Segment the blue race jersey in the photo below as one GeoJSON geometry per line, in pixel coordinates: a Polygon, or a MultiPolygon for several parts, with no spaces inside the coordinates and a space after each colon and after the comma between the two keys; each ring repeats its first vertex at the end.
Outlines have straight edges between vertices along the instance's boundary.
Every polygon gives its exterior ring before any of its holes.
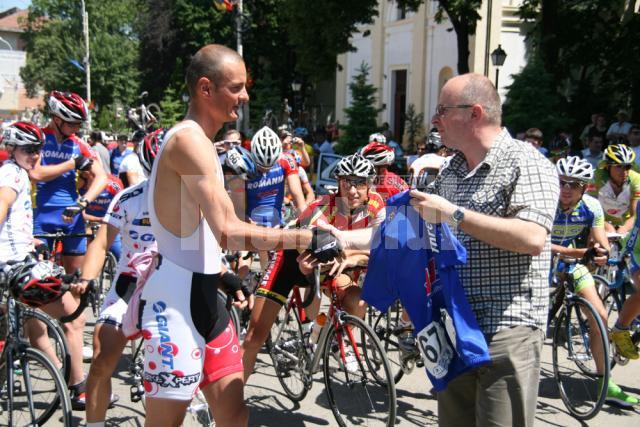
{"type": "Polygon", "coordinates": [[[256,223],[263,226],[273,227],[281,224],[281,214],[283,201],[285,193],[285,178],[292,174],[298,174],[296,162],[289,156],[282,156],[271,169],[265,173],[252,180],[248,180],[245,186],[246,190],[247,202],[246,216],[256,223]]]}
{"type": "Polygon", "coordinates": [[[486,341],[468,302],[455,266],[466,263],[466,250],[457,240],[446,225],[427,224],[423,221],[416,210],[411,207],[409,192],[405,191],[389,199],[387,203],[385,220],[377,230],[372,243],[372,248],[361,298],[381,311],[386,311],[398,298],[407,311],[414,326],[414,334],[423,357],[427,374],[436,391],[442,391],[452,379],[469,370],[491,362],[486,341]]]}
{"type": "MultiPolygon", "coordinates": [[[[72,170],[67,172],[48,182],[37,182],[36,204],[38,208],[47,207],[63,207],[73,205],[78,197],[78,193],[76,187],[76,171],[72,170]]],[[[80,155],[96,159],[96,155],[91,150],[88,144],[73,135],[63,141],[58,143],[52,130],[44,128],[45,140],[41,153],[41,164],[45,166],[59,164],[80,155]]]]}
{"type": "Polygon", "coordinates": [[[129,155],[134,154],[134,152],[127,148],[124,152],[120,152],[117,146],[110,152],[110,167],[112,175],[119,176],[119,172],[120,166],[124,158],[129,155]]]}
{"type": "MultiPolygon", "coordinates": [[[[108,181],[105,187],[95,200],[90,203],[84,211],[88,214],[97,217],[102,218],[104,217],[111,202],[118,193],[124,189],[124,187],[120,179],[112,175],[107,175],[108,181]]],[[[89,188],[86,186],[79,189],[80,195],[84,195],[89,188]]]]}

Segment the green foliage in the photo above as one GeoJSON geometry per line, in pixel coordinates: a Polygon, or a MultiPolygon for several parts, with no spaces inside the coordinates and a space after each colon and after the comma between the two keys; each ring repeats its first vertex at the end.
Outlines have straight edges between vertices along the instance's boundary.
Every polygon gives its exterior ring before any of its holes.
{"type": "Polygon", "coordinates": [[[338,54],[355,50],[348,39],[356,32],[359,24],[372,24],[373,17],[378,15],[377,8],[378,0],[353,0],[347,1],[329,0],[319,1],[297,0],[286,0],[284,8],[290,41],[295,50],[297,58],[297,68],[300,72],[317,80],[333,77],[336,71],[338,54]]]}
{"type": "Polygon", "coordinates": [[[619,108],[631,109],[634,113],[632,121],[640,119],[640,64],[637,60],[640,50],[637,41],[640,35],[640,15],[634,13],[637,1],[611,0],[607,1],[597,0],[567,1],[549,0],[524,0],[520,12],[521,17],[533,23],[528,36],[532,46],[531,58],[539,58],[546,72],[554,77],[553,87],[564,101],[564,109],[552,111],[555,115],[566,116],[574,126],[571,130],[576,133],[587,123],[590,115],[595,112],[604,112],[611,119],[619,108]]]}
{"type": "Polygon", "coordinates": [[[503,124],[514,134],[532,127],[541,129],[546,140],[550,141],[556,132],[563,129],[567,129],[574,124],[568,115],[558,113],[566,110],[567,104],[556,90],[556,85],[553,75],[545,71],[540,61],[533,61],[526,66],[519,75],[515,75],[503,108],[503,124]]]}
{"type": "Polygon", "coordinates": [[[267,110],[271,110],[273,115],[279,123],[282,121],[283,99],[275,81],[267,71],[261,78],[257,80],[252,90],[252,95],[250,104],[251,112],[250,120],[252,129],[255,131],[263,126],[263,117],[267,110]]]}
{"type": "Polygon", "coordinates": [[[339,142],[338,151],[344,154],[349,154],[354,153],[357,148],[366,144],[368,140],[368,136],[377,128],[377,115],[381,110],[374,107],[376,100],[375,95],[377,91],[376,87],[367,81],[369,75],[370,67],[363,61],[349,86],[351,93],[352,101],[350,107],[345,108],[348,124],[341,126],[344,133],[339,142]]]}
{"type": "Polygon", "coordinates": [[[425,132],[424,125],[424,113],[416,113],[415,107],[413,104],[409,104],[405,115],[406,119],[406,132],[408,136],[409,142],[409,151],[413,151],[415,149],[415,145],[418,139],[423,136],[425,132]]]}
{"type": "Polygon", "coordinates": [[[187,108],[186,104],[181,99],[183,93],[179,92],[172,87],[168,87],[165,92],[160,104],[161,113],[159,118],[160,126],[165,128],[169,128],[184,118],[187,108]]]}
{"type": "MultiPolygon", "coordinates": [[[[47,92],[55,89],[76,92],[86,98],[85,74],[69,62],[72,58],[82,64],[85,55],[80,2],[60,0],[32,0],[23,37],[28,52],[26,64],[20,72],[29,96],[35,96],[40,88],[47,92]]],[[[125,0],[113,0],[106,2],[95,0],[87,0],[86,7],[89,17],[89,34],[92,93],[92,99],[100,106],[111,104],[116,100],[130,102],[135,97],[139,75],[136,65],[138,48],[138,41],[133,30],[134,22],[140,7],[137,2],[125,0]]]]}
{"type": "Polygon", "coordinates": [[[95,117],[95,121],[93,124],[93,128],[107,131],[115,133],[124,133],[129,132],[128,124],[125,115],[124,109],[120,106],[120,111],[116,111],[118,107],[114,104],[99,107],[98,111],[94,113],[95,117]]]}

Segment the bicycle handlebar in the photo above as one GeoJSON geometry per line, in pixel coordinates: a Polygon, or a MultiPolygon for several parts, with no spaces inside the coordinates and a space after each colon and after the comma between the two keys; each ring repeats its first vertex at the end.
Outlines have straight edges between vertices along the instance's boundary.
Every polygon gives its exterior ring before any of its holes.
{"type": "MultiPolygon", "coordinates": [[[[80,302],[78,306],[74,312],[66,316],[63,316],[58,320],[62,323],[66,323],[70,322],[74,320],[85,310],[88,305],[90,300],[93,296],[95,291],[95,280],[90,280],[87,285],[85,292],[80,296],[80,302]]],[[[67,275],[63,276],[63,293],[69,290],[71,283],[75,282],[79,274],[75,273],[73,275],[67,275]],[[71,276],[71,282],[67,283],[65,280],[65,276],[71,276]]]]}

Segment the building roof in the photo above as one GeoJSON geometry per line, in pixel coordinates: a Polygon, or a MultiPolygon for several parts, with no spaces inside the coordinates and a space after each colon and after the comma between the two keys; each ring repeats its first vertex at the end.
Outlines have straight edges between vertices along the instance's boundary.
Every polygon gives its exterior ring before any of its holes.
{"type": "Polygon", "coordinates": [[[6,10],[0,13],[0,31],[13,32],[18,32],[20,33],[24,31],[24,24],[22,24],[22,21],[27,19],[28,10],[24,9],[19,9],[15,7],[6,10]]]}

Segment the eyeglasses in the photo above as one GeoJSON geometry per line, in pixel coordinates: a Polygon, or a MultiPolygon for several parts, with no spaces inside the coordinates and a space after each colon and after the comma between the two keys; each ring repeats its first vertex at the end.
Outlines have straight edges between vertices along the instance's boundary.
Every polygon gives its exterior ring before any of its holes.
{"type": "Polygon", "coordinates": [[[341,177],[340,179],[339,177],[340,184],[345,186],[348,190],[349,189],[353,186],[358,190],[363,190],[367,188],[368,188],[368,180],[365,178],[351,178],[341,177]]]}
{"type": "Polygon", "coordinates": [[[560,179],[559,182],[561,188],[567,187],[571,189],[579,189],[584,188],[585,184],[584,182],[576,181],[569,181],[560,179]]]}
{"type": "Polygon", "coordinates": [[[611,164],[610,166],[614,168],[622,169],[626,170],[630,170],[632,169],[632,165],[630,164],[611,164]]]}
{"type": "Polygon", "coordinates": [[[438,104],[436,108],[436,115],[439,116],[443,116],[449,108],[450,109],[464,109],[471,108],[474,106],[469,104],[452,105],[448,105],[438,104]]]}
{"type": "Polygon", "coordinates": [[[22,146],[18,146],[24,153],[28,155],[39,154],[41,150],[42,147],[39,145],[26,145],[22,146]]]}

